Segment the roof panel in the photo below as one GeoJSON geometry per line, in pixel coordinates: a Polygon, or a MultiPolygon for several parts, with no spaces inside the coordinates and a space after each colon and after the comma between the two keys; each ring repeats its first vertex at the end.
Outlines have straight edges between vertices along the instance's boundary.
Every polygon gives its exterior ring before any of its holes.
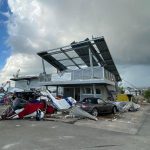
{"type": "Polygon", "coordinates": [[[119,75],[118,71],[115,65],[111,55],[108,48],[106,43],[104,39],[105,38],[100,38],[102,39],[94,39],[94,41],[96,45],[99,50],[99,51],[101,54],[106,64],[105,67],[108,71],[112,71],[111,72],[116,74],[117,71],[117,79],[116,77],[117,81],[120,81],[121,79],[119,75]]]}
{"type": "MultiPolygon", "coordinates": [[[[78,43],[80,44],[76,43],[72,43],[72,45],[71,45],[74,50],[85,63],[89,68],[90,64],[89,51],[89,46],[88,42],[83,42],[85,43],[78,43]]],[[[98,66],[98,64],[92,56],[93,67],[94,66],[98,66]]]]}
{"type": "Polygon", "coordinates": [[[79,55],[74,51],[67,51],[69,52],[65,52],[72,58],[75,57],[79,57],[79,55]]]}
{"type": "Polygon", "coordinates": [[[105,63],[104,60],[103,60],[94,47],[91,43],[90,41],[89,43],[89,39],[85,39],[88,40],[88,44],[90,48],[93,55],[93,57],[94,55],[97,60],[101,65],[102,67],[105,63]]]}
{"type": "Polygon", "coordinates": [[[78,64],[84,64],[84,61],[80,58],[74,58],[73,60],[78,64]]]}
{"type": "Polygon", "coordinates": [[[64,59],[68,59],[66,55],[63,53],[60,53],[51,55],[52,56],[57,60],[64,59]]]}
{"type": "Polygon", "coordinates": [[[70,60],[69,59],[67,60],[59,61],[65,66],[71,66],[69,65],[73,66],[75,64],[70,60]]]}
{"type": "Polygon", "coordinates": [[[79,42],[74,42],[67,46],[50,50],[44,52],[40,52],[37,54],[41,57],[56,68],[61,71],[68,69],[75,69],[85,67],[90,67],[90,60],[89,53],[89,49],[91,50],[93,67],[94,66],[99,66],[99,65],[103,66],[109,71],[115,74],[116,80],[119,81],[121,80],[120,76],[112,58],[106,43],[103,37],[97,37],[99,38],[94,38],[91,40],[87,39],[83,41],[79,42]]]}
{"type": "Polygon", "coordinates": [[[48,55],[48,52],[41,52],[37,53],[37,54],[49,63],[56,68],[61,71],[68,69],[67,68],[67,67],[63,65],[63,64],[58,61],[53,57],[50,55],[48,55]]]}

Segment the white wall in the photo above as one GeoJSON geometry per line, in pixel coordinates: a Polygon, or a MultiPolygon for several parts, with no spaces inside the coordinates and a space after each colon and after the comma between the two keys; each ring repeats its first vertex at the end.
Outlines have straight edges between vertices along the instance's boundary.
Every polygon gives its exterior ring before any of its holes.
{"type": "Polygon", "coordinates": [[[34,79],[30,80],[30,82],[26,80],[20,80],[15,82],[15,87],[20,88],[25,90],[29,90],[31,88],[35,88],[39,87],[39,79],[34,79]]]}
{"type": "Polygon", "coordinates": [[[106,100],[108,97],[108,93],[105,86],[100,86],[100,88],[102,92],[102,99],[106,100]]]}
{"type": "MultiPolygon", "coordinates": [[[[98,85],[100,86],[95,86],[95,88],[97,88],[101,90],[101,94],[97,94],[94,96],[99,97],[105,100],[106,99],[108,98],[108,94],[106,88],[102,85],[98,85]]],[[[94,93],[90,93],[92,94],[88,93],[90,94],[84,93],[84,88],[89,87],[93,88],[91,87],[93,86],[83,86],[85,87],[81,87],[80,94],[80,100],[81,100],[86,97],[93,97],[94,95],[94,93]]]]}
{"type": "Polygon", "coordinates": [[[17,88],[26,89],[27,90],[28,89],[27,82],[26,80],[21,80],[19,81],[15,81],[15,87],[17,88]]]}

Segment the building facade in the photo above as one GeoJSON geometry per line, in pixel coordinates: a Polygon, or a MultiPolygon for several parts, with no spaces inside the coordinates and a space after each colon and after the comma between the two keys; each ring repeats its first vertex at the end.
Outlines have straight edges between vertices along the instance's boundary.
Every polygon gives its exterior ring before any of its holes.
{"type": "Polygon", "coordinates": [[[81,100],[86,97],[100,97],[106,99],[109,97],[113,99],[117,91],[117,84],[121,79],[110,53],[104,38],[102,36],[97,38],[92,38],[91,40],[87,39],[83,41],[78,42],[74,42],[67,46],[46,51],[39,52],[38,55],[45,61],[49,63],[58,70],[57,73],[46,74],[43,62],[43,66],[45,74],[41,74],[39,77],[40,85],[43,86],[57,86],[57,91],[56,89],[57,94],[62,94],[67,97],[70,96],[77,100],[81,100]]]}
{"type": "Polygon", "coordinates": [[[25,90],[35,89],[39,87],[40,87],[39,76],[18,76],[20,77],[16,77],[9,79],[15,82],[15,88],[17,88],[25,90]]]}

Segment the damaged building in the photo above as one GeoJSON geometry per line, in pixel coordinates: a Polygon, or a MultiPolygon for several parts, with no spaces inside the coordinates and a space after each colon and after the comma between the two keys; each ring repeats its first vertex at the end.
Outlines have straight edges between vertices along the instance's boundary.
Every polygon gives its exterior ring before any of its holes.
{"type": "Polygon", "coordinates": [[[71,96],[77,100],[81,100],[86,97],[100,97],[104,99],[111,98],[116,94],[117,88],[117,84],[121,79],[117,69],[110,53],[104,37],[98,37],[96,38],[88,39],[88,38],[83,41],[77,42],[72,42],[70,45],[58,48],[40,52],[36,53],[43,59],[43,65],[44,73],[39,76],[39,82],[41,86],[52,86],[57,87],[57,94],[59,94],[58,89],[63,89],[63,96],[71,96]],[[44,63],[45,60],[47,62],[57,69],[57,73],[46,74],[44,63]]]}

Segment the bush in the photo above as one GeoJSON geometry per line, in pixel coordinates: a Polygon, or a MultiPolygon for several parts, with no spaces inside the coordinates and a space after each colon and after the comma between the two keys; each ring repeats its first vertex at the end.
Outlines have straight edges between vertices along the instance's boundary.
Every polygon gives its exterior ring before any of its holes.
{"type": "Polygon", "coordinates": [[[148,100],[146,101],[150,103],[150,89],[146,90],[144,93],[144,97],[148,100]]]}

